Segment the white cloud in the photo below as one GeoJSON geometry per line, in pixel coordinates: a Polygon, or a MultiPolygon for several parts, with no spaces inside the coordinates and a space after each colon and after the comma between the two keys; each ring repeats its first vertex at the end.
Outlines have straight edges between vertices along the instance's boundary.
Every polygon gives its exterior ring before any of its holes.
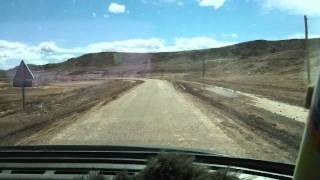
{"type": "Polygon", "coordinates": [[[204,7],[211,6],[215,9],[218,9],[223,6],[226,0],[198,0],[199,5],[204,7]]]}
{"type": "Polygon", "coordinates": [[[0,40],[0,68],[10,68],[16,66],[22,58],[28,63],[41,65],[39,64],[54,63],[59,62],[87,53],[115,51],[122,52],[156,52],[175,51],[192,50],[210,48],[225,46],[234,44],[234,42],[219,41],[211,37],[199,37],[185,38],[181,37],[176,39],[171,43],[167,43],[165,40],[157,38],[141,39],[132,39],[120,41],[103,42],[93,43],[83,47],[64,48],[59,46],[54,42],[43,42],[36,45],[29,45],[19,42],[13,42],[2,40],[0,40]]]}
{"type": "Polygon", "coordinates": [[[3,40],[0,40],[0,50],[3,49],[14,49],[25,48],[26,46],[26,45],[19,42],[11,42],[3,40]]]}
{"type": "MultiPolygon", "coordinates": [[[[6,69],[6,65],[5,61],[0,61],[0,69],[6,69]]],[[[1,58],[1,57],[0,56],[0,58],[1,58]]]]}
{"type": "MultiPolygon", "coordinates": [[[[34,47],[30,47],[25,44],[18,42],[13,42],[2,40],[0,40],[0,60],[3,60],[3,58],[7,59],[10,58],[15,57],[13,58],[21,59],[25,56],[32,57],[30,58],[35,58],[39,57],[34,47]]],[[[42,48],[38,48],[40,52],[42,48]]]]}
{"type": "Polygon", "coordinates": [[[163,40],[155,38],[151,38],[149,39],[134,39],[119,41],[107,42],[95,43],[91,44],[86,47],[86,51],[91,52],[111,51],[132,52],[153,52],[164,48],[165,47],[164,42],[163,40]]]}
{"type": "Polygon", "coordinates": [[[47,57],[48,59],[52,59],[56,61],[55,62],[61,61],[76,57],[74,54],[58,54],[54,55],[48,55],[47,57]]]}
{"type": "Polygon", "coordinates": [[[108,8],[109,12],[113,13],[117,13],[115,14],[120,13],[124,13],[126,11],[126,7],[127,6],[116,3],[111,3],[108,8]]]}
{"type": "MultiPolygon", "coordinates": [[[[289,39],[304,39],[305,38],[305,34],[301,33],[293,33],[295,34],[291,34],[286,37],[289,39]]],[[[311,34],[307,37],[312,38],[320,38],[320,34],[311,34]]]]}
{"type": "Polygon", "coordinates": [[[216,40],[210,37],[196,37],[192,38],[177,38],[175,41],[173,46],[169,47],[169,51],[175,51],[179,50],[179,51],[183,50],[187,50],[202,49],[218,47],[227,46],[235,43],[233,42],[225,42],[216,40]]]}
{"type": "Polygon", "coordinates": [[[85,49],[86,52],[95,52],[107,51],[130,52],[155,52],[176,51],[191,50],[211,48],[220,47],[235,44],[235,42],[231,42],[219,41],[213,38],[209,37],[194,37],[192,38],[176,38],[173,43],[169,44],[164,40],[156,38],[144,39],[133,39],[121,41],[95,43],[88,45],[85,49]]]}
{"type": "Polygon", "coordinates": [[[30,46],[26,44],[19,42],[13,42],[2,40],[0,40],[0,60],[1,64],[0,68],[5,69],[15,66],[19,63],[22,59],[27,61],[27,63],[36,64],[41,64],[52,63],[61,61],[74,56],[80,54],[84,51],[81,48],[65,49],[59,47],[53,42],[43,42],[39,44],[34,46],[30,46]],[[66,59],[61,59],[65,57],[66,59]]]}
{"type": "Polygon", "coordinates": [[[238,38],[238,35],[235,33],[228,34],[224,33],[220,35],[222,35],[222,37],[227,38],[238,38]]]}
{"type": "Polygon", "coordinates": [[[277,9],[283,11],[289,12],[291,14],[305,15],[304,14],[311,16],[320,16],[320,0],[259,0],[261,1],[256,1],[263,4],[262,5],[266,10],[270,10],[277,9]]]}
{"type": "Polygon", "coordinates": [[[178,2],[178,3],[179,6],[183,6],[184,5],[183,2],[178,2]]]}
{"type": "Polygon", "coordinates": [[[38,47],[42,52],[48,53],[52,53],[59,52],[61,49],[54,43],[56,42],[43,42],[39,44],[38,47]]]}

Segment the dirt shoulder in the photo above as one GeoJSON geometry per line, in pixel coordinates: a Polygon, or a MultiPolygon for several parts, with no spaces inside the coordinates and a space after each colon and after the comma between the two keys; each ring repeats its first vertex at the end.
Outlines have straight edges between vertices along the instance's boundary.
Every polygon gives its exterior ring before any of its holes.
{"type": "MultiPolygon", "coordinates": [[[[273,112],[269,109],[265,109],[255,105],[252,97],[244,95],[240,93],[224,92],[218,89],[210,89],[215,86],[202,86],[198,84],[177,81],[172,83],[174,83],[177,89],[191,95],[196,98],[199,103],[199,107],[205,105],[205,109],[209,115],[215,116],[219,116],[220,121],[215,123],[227,134],[247,151],[250,158],[255,158],[259,159],[277,161],[281,162],[294,163],[296,159],[304,127],[304,123],[292,118],[287,117],[278,113],[273,112]]],[[[216,118],[214,117],[210,119],[214,122],[216,118]]]]}
{"type": "Polygon", "coordinates": [[[136,80],[103,80],[105,81],[85,82],[62,83],[39,87],[28,90],[28,97],[27,104],[25,109],[21,109],[21,102],[19,98],[20,96],[19,90],[10,88],[2,89],[1,94],[1,106],[0,110],[1,114],[0,121],[0,145],[13,145],[22,138],[29,136],[41,129],[55,122],[64,120],[69,117],[76,116],[86,111],[97,104],[101,102],[107,103],[117,98],[117,96],[135,86],[142,83],[142,81],[136,80]]]}
{"type": "Polygon", "coordinates": [[[295,105],[302,107],[304,106],[304,100],[306,93],[306,89],[307,87],[300,77],[288,75],[256,75],[254,76],[238,76],[230,78],[230,77],[217,78],[207,77],[204,78],[200,77],[186,76],[188,77],[181,78],[181,80],[193,81],[207,84],[214,85],[240,91],[247,93],[251,93],[261,95],[268,98],[283,102],[290,104],[295,105]]]}

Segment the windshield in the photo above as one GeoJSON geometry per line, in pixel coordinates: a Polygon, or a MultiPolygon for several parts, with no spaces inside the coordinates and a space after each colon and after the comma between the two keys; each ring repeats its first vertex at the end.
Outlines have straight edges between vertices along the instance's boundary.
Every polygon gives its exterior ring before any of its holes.
{"type": "Polygon", "coordinates": [[[304,107],[305,89],[316,80],[319,65],[320,5],[318,1],[230,0],[113,0],[67,0],[63,1],[49,0],[0,0],[0,146],[43,145],[111,145],[182,148],[202,150],[233,157],[249,158],[295,164],[308,112],[304,107]],[[308,41],[304,41],[305,35],[304,14],[308,23],[308,41]]]}

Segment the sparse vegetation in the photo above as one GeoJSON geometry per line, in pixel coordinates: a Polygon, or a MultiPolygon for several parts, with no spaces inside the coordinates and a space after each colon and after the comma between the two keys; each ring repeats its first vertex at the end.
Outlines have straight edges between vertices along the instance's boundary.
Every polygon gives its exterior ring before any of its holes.
{"type": "Polygon", "coordinates": [[[12,145],[20,138],[18,134],[27,130],[31,134],[35,132],[38,126],[45,126],[53,122],[58,121],[70,116],[84,112],[100,102],[106,103],[116,98],[121,93],[142,82],[139,81],[133,81],[133,82],[118,80],[106,80],[108,81],[84,82],[76,82],[65,84],[53,84],[46,86],[31,88],[26,90],[27,98],[27,102],[25,110],[21,108],[21,92],[19,88],[14,88],[12,87],[0,90],[0,96],[1,100],[0,105],[0,144],[5,145],[12,145]]]}
{"type": "Polygon", "coordinates": [[[8,77],[7,76],[5,71],[4,70],[0,70],[0,83],[8,83],[9,81],[8,77]]]}

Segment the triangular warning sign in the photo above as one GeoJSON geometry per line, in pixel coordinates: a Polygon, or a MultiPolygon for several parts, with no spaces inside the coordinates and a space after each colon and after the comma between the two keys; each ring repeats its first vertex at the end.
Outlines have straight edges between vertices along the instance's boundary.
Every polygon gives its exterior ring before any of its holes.
{"type": "Polygon", "coordinates": [[[14,79],[14,81],[18,81],[33,80],[34,78],[34,77],[28,66],[25,64],[23,60],[22,60],[16,72],[14,79]]]}
{"type": "Polygon", "coordinates": [[[16,73],[13,80],[13,86],[16,87],[32,87],[32,81],[34,78],[33,74],[32,73],[28,67],[24,62],[25,61],[21,61],[21,62],[18,68],[17,69],[16,73]]]}

